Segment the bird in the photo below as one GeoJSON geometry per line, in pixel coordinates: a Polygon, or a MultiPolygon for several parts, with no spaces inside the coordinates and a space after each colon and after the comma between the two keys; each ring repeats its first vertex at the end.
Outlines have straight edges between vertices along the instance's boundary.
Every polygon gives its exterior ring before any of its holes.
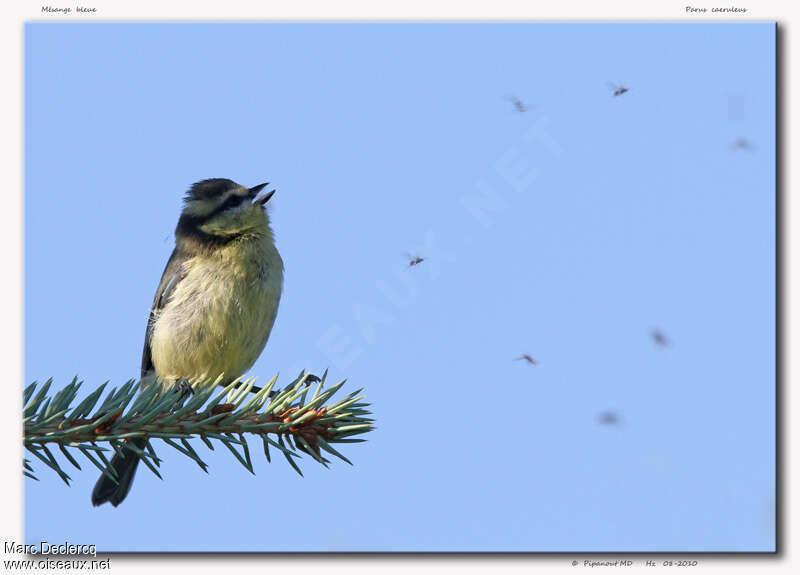
{"type": "MultiPolygon", "coordinates": [[[[142,381],[161,386],[160,393],[183,386],[191,390],[190,383],[214,380],[222,375],[222,384],[226,385],[242,375],[251,367],[264,349],[275,321],[283,286],[283,262],[276,246],[266,205],[276,191],[258,195],[269,183],[247,188],[225,178],[211,178],[194,183],[185,195],[183,206],[175,231],[175,247],[167,263],[155,293],[146,328],[141,364],[142,381]]],[[[109,502],[116,508],[128,495],[140,459],[133,450],[123,446],[110,462],[118,480],[116,484],[103,473],[92,491],[91,501],[95,507],[109,502]]],[[[130,442],[141,451],[146,445],[146,439],[136,438],[130,442]]]]}
{"type": "Polygon", "coordinates": [[[524,360],[528,362],[530,364],[535,366],[537,365],[537,361],[528,354],[524,354],[514,359],[517,360],[524,360]]]}

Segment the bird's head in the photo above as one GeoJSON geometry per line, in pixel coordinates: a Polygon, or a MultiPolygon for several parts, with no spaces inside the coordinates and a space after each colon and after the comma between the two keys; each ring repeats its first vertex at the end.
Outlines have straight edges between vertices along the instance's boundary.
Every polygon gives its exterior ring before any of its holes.
{"type": "Polygon", "coordinates": [[[191,237],[203,241],[223,243],[246,234],[269,230],[269,217],[265,206],[276,190],[259,195],[267,184],[261,184],[248,189],[228,179],[217,178],[203,180],[192,185],[184,199],[184,205],[176,232],[177,237],[191,237]]]}

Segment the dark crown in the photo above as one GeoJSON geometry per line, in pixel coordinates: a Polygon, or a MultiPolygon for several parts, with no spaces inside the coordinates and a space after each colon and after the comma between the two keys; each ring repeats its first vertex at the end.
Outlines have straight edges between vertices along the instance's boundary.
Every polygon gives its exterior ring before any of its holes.
{"type": "Polygon", "coordinates": [[[185,201],[198,200],[203,200],[221,196],[225,193],[238,185],[233,180],[222,178],[212,178],[197,182],[191,186],[185,197],[185,201]]]}

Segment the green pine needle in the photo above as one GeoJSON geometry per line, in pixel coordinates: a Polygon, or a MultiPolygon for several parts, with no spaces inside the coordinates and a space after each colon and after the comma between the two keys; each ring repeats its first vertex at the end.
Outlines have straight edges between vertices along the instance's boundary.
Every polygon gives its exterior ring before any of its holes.
{"type": "MultiPolygon", "coordinates": [[[[272,389],[277,389],[277,375],[254,394],[255,378],[230,382],[221,389],[222,378],[207,382],[192,382],[194,394],[185,396],[174,390],[162,391],[160,384],[130,380],[118,388],[107,389],[109,382],[104,383],[73,406],[83,382],[77,378],[58,392],[51,394],[52,378],[40,386],[36,381],[25,387],[23,394],[24,446],[36,459],[55,472],[68,486],[71,479],[48,447],[52,443],[73,467],[82,470],[77,453],[117,484],[116,474],[104,452],[124,453],[128,450],[140,458],[157,477],[163,478],[158,469],[161,462],[152,445],[153,440],[161,440],[181,455],[190,458],[207,474],[209,468],[189,441],[199,437],[209,450],[214,450],[214,442],[221,442],[245,469],[255,474],[246,434],[261,437],[266,461],[271,462],[270,445],[279,450],[297,473],[303,475],[296,461],[305,453],[326,468],[332,462],[321,455],[320,449],[351,465],[351,461],[332,447],[332,443],[357,443],[365,440],[357,437],[375,429],[359,389],[331,405],[325,405],[344,386],[345,381],[326,388],[327,369],[319,381],[309,381],[310,374],[304,370],[271,398],[272,389]],[[144,437],[146,446],[140,449],[131,440],[144,437]]],[[[38,481],[30,460],[24,459],[23,474],[38,481]]]]}

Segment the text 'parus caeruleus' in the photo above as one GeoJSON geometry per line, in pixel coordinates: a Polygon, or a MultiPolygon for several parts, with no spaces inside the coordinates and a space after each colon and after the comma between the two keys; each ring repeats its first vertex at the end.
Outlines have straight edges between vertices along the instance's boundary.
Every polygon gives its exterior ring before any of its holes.
{"type": "MultiPolygon", "coordinates": [[[[276,317],[283,284],[283,262],[274,244],[274,238],[265,206],[275,191],[259,196],[266,183],[248,189],[228,179],[208,179],[195,183],[188,191],[175,233],[176,242],[157,289],[147,325],[141,367],[142,378],[154,378],[166,390],[180,382],[203,382],[213,380],[224,374],[223,384],[230,383],[251,367],[265,346],[276,317]]],[[[114,506],[120,505],[129,492],[140,459],[133,451],[123,447],[121,455],[116,453],[111,462],[118,479],[118,484],[102,474],[92,493],[92,502],[96,507],[108,501],[114,506]]],[[[131,443],[141,450],[145,445],[145,439],[133,439],[131,443]]]]}

